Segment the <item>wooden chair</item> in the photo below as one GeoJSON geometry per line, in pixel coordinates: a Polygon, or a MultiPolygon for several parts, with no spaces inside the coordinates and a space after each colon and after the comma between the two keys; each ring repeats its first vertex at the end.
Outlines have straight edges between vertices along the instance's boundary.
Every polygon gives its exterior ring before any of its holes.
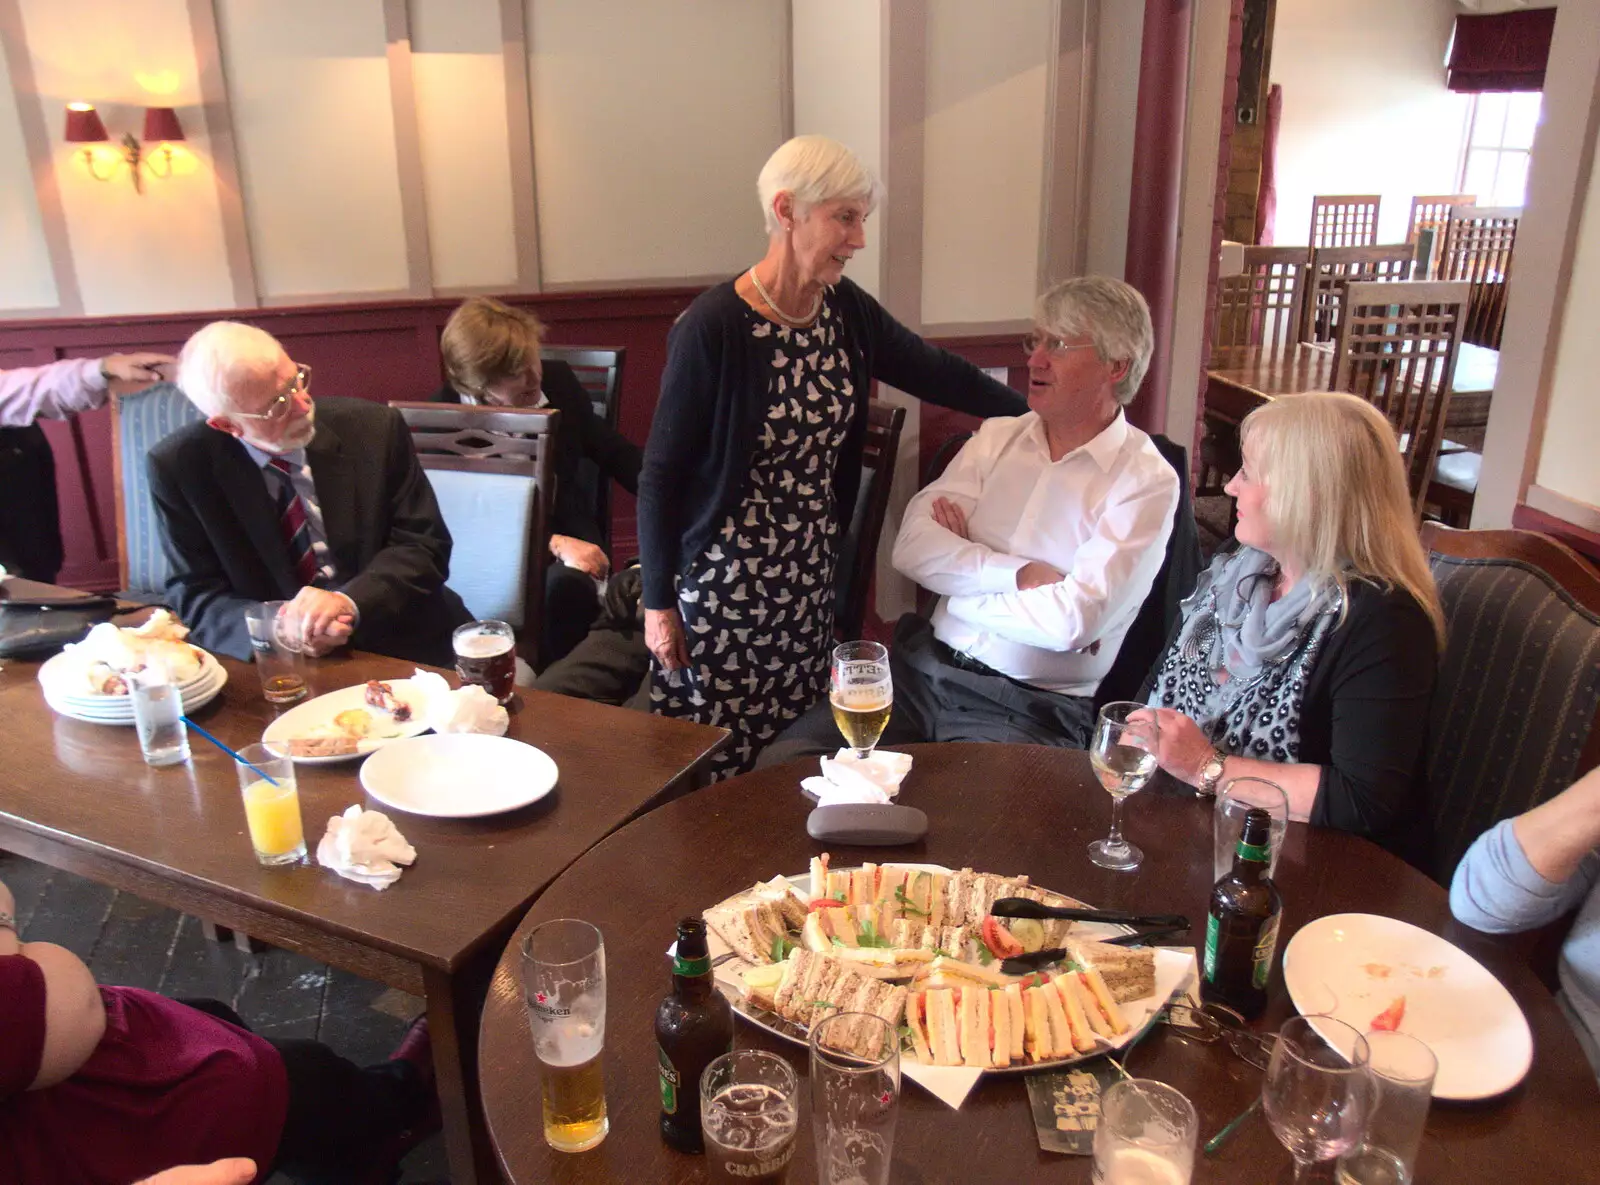
{"type": "Polygon", "coordinates": [[[1381,195],[1316,195],[1313,199],[1309,244],[1314,248],[1375,245],[1377,241],[1377,230],[1381,195]]]}
{"type": "Polygon", "coordinates": [[[1329,247],[1313,249],[1302,300],[1304,321],[1300,341],[1332,341],[1338,334],[1343,290],[1351,282],[1384,281],[1405,281],[1411,278],[1414,261],[1413,248],[1408,244],[1390,244],[1374,246],[1329,247]]]}
{"type": "Polygon", "coordinates": [[[853,511],[839,553],[835,587],[835,633],[841,642],[863,638],[868,598],[871,589],[905,415],[905,408],[871,399],[867,406],[868,423],[862,461],[862,474],[853,511]]]}
{"type": "Polygon", "coordinates": [[[1473,292],[1464,341],[1498,350],[1502,336],[1508,288],[1521,209],[1465,206],[1450,209],[1438,269],[1440,279],[1470,282],[1473,292]]]}
{"type": "Polygon", "coordinates": [[[1245,246],[1241,273],[1219,279],[1213,346],[1218,349],[1240,346],[1284,347],[1298,341],[1303,321],[1301,301],[1310,252],[1304,247],[1245,246]]]}
{"type": "Polygon", "coordinates": [[[1527,531],[1457,531],[1426,522],[1421,529],[1445,612],[1447,635],[1433,698],[1426,755],[1433,834],[1433,876],[1447,885],[1463,853],[1483,831],[1552,797],[1600,761],[1600,577],[1574,551],[1547,536],[1527,531]]]}
{"type": "Polygon", "coordinates": [[[112,443],[120,594],[124,599],[149,603],[165,603],[165,587],[172,570],[162,545],[156,508],[151,495],[145,460],[151,448],[180,427],[205,418],[174,384],[163,382],[112,400],[112,443]]]}
{"type": "Polygon", "coordinates": [[[1452,208],[1477,204],[1475,194],[1413,196],[1407,241],[1415,248],[1419,246],[1419,235],[1425,231],[1431,233],[1431,246],[1425,259],[1419,255],[1418,262],[1419,279],[1436,279],[1435,271],[1441,251],[1445,228],[1452,208]]]}
{"type": "Polygon", "coordinates": [[[475,617],[504,620],[517,629],[521,656],[536,669],[548,547],[548,509],[552,495],[553,447],[561,413],[552,409],[509,409],[429,403],[391,402],[406,421],[421,464],[429,479],[453,541],[449,582],[475,617]]]}
{"type": "MultiPolygon", "coordinates": [[[[626,358],[626,349],[622,347],[556,346],[546,345],[541,348],[542,359],[563,362],[570,366],[589,396],[595,415],[613,429],[618,425],[621,375],[626,358]]],[[[609,554],[612,534],[611,483],[591,460],[585,458],[580,461],[575,482],[596,508],[596,517],[603,533],[602,546],[609,554]]]]}
{"type": "Polygon", "coordinates": [[[1335,349],[1334,388],[1359,395],[1383,412],[1399,435],[1408,484],[1419,517],[1442,437],[1452,377],[1464,326],[1469,284],[1419,281],[1415,282],[1365,282],[1348,284],[1335,349]]]}

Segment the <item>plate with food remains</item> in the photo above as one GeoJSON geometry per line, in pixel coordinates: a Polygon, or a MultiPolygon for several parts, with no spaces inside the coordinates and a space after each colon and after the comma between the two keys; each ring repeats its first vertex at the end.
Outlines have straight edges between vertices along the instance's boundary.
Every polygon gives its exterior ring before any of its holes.
{"type": "Polygon", "coordinates": [[[1367,914],[1340,914],[1319,918],[1298,930],[1283,953],[1284,984],[1301,1014],[1328,1014],[1363,1032],[1400,1031],[1426,1043],[1438,1061],[1433,1098],[1467,1101],[1493,1097],[1517,1086],[1530,1068],[1533,1050],[1531,1032],[1519,1005],[1497,978],[1467,953],[1433,933],[1397,919],[1367,914]]]}
{"type": "Polygon", "coordinates": [[[304,764],[332,764],[363,756],[396,740],[417,736],[428,729],[425,693],[408,679],[392,679],[351,686],[313,698],[280,715],[263,733],[262,742],[276,754],[304,764]]]}
{"type": "Polygon", "coordinates": [[[773,877],[705,910],[716,977],[739,1016],[781,1037],[804,1044],[814,1023],[837,1011],[876,1013],[901,1029],[903,1071],[924,1084],[957,1074],[1012,1073],[1073,1063],[1118,1049],[1132,1041],[1194,970],[1194,956],[1186,950],[1108,945],[1104,940],[1129,932],[1127,926],[993,916],[989,910],[1000,898],[1019,897],[1055,907],[1086,908],[1081,901],[1032,884],[1029,878],[923,864],[881,864],[834,870],[825,854],[813,860],[809,874],[773,877]],[[1002,959],[1047,948],[1066,948],[1062,960],[1025,976],[1002,973],[1002,959]]]}

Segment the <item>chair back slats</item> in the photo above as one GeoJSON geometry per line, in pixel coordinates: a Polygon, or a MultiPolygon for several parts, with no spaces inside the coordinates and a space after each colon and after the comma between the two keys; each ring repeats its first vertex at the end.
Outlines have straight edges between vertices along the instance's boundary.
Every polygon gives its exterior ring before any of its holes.
{"type": "Polygon", "coordinates": [[[166,584],[172,570],[162,545],[156,508],[150,492],[146,459],[151,448],[180,427],[205,418],[173,383],[158,383],[135,393],[119,396],[112,403],[112,426],[114,489],[117,515],[120,588],[134,600],[158,602],[164,598],[166,584]]]}
{"type": "Polygon", "coordinates": [[[1384,245],[1317,248],[1312,251],[1308,274],[1304,287],[1302,341],[1331,341],[1337,336],[1344,286],[1352,282],[1379,281],[1406,281],[1411,279],[1414,262],[1414,250],[1409,244],[1388,244],[1384,245]]]}
{"type": "Polygon", "coordinates": [[[867,406],[868,420],[862,462],[862,477],[848,530],[841,545],[835,583],[835,629],[838,639],[846,641],[863,637],[867,603],[889,499],[895,463],[906,414],[905,408],[871,399],[867,406]]]}
{"type": "Polygon", "coordinates": [[[1245,246],[1242,271],[1235,275],[1219,278],[1216,317],[1213,341],[1214,348],[1241,346],[1285,347],[1299,339],[1303,319],[1301,300],[1310,251],[1303,247],[1245,246]]]}
{"type": "Polygon", "coordinates": [[[1496,350],[1500,346],[1516,237],[1522,212],[1520,208],[1465,206],[1450,209],[1437,271],[1441,279],[1466,281],[1472,285],[1473,291],[1464,341],[1496,350]]]}
{"type": "Polygon", "coordinates": [[[1436,279],[1437,262],[1441,254],[1442,241],[1451,210],[1456,207],[1476,205],[1476,195],[1451,194],[1447,195],[1422,195],[1413,197],[1407,241],[1415,247],[1422,232],[1427,231],[1432,234],[1432,248],[1428,258],[1418,260],[1419,279],[1436,279]]]}
{"type": "Polygon", "coordinates": [[[1557,540],[1528,531],[1456,531],[1428,522],[1421,530],[1446,616],[1447,634],[1432,705],[1427,750],[1429,802],[1434,834],[1433,876],[1447,884],[1462,855],[1481,832],[1554,796],[1600,760],[1600,576],[1557,540]]]}
{"type": "MultiPolygon", "coordinates": [[[[625,347],[563,346],[543,345],[540,358],[567,363],[589,396],[595,415],[614,429],[619,421],[621,375],[626,358],[625,347]]],[[[609,553],[612,533],[611,510],[611,482],[587,456],[580,460],[575,477],[575,495],[594,505],[597,520],[602,532],[602,545],[609,553]]]]}
{"type": "MultiPolygon", "coordinates": [[[[519,653],[537,669],[537,645],[542,619],[544,581],[548,560],[548,515],[554,495],[553,466],[555,435],[561,422],[558,409],[510,409],[435,403],[392,402],[411,432],[412,442],[424,472],[520,478],[532,482],[532,505],[526,516],[526,529],[508,537],[504,515],[474,513],[463,529],[475,537],[463,541],[463,551],[477,554],[504,552],[514,537],[521,547],[521,562],[503,569],[521,575],[522,618],[519,639],[519,653]]],[[[435,488],[449,491],[451,505],[467,506],[461,482],[444,479],[435,488]]],[[[508,595],[509,589],[494,593],[479,591],[479,598],[508,595]]],[[[463,525],[460,519],[451,527],[453,540],[463,525]]]]}
{"type": "Polygon", "coordinates": [[[1353,283],[1348,286],[1335,349],[1334,388],[1359,395],[1383,412],[1399,436],[1408,485],[1419,517],[1438,451],[1464,321],[1469,286],[1463,283],[1423,282],[1353,283]]]}
{"type": "Polygon", "coordinates": [[[1310,244],[1313,248],[1327,247],[1366,246],[1376,244],[1381,195],[1318,195],[1313,197],[1310,244]]]}

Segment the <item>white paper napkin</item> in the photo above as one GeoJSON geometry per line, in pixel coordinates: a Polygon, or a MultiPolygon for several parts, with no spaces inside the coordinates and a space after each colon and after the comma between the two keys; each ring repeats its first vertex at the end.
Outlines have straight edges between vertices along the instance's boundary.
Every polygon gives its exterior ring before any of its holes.
{"type": "Polygon", "coordinates": [[[865,758],[857,757],[853,750],[846,748],[840,750],[833,758],[821,757],[821,775],[802,780],[802,788],[814,795],[821,806],[851,803],[888,803],[898,794],[899,786],[911,768],[913,759],[910,755],[874,750],[865,758]]]}
{"type": "Polygon", "coordinates": [[[414,863],[416,852],[385,814],[353,805],[341,815],[329,818],[326,832],[316,849],[317,862],[346,878],[382,891],[399,879],[403,866],[414,863]]]}
{"type": "Polygon", "coordinates": [[[508,731],[510,714],[480,686],[472,684],[453,691],[442,676],[418,669],[410,681],[426,698],[426,721],[436,733],[478,733],[501,736],[508,731]]]}

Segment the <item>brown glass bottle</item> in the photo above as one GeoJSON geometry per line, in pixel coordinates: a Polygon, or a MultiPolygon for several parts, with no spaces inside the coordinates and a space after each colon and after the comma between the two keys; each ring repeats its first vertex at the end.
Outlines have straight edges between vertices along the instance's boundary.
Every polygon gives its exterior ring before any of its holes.
{"type": "Polygon", "coordinates": [[[1282,907],[1281,895],[1268,875],[1271,816],[1265,810],[1253,809],[1247,813],[1231,871],[1215,884],[1210,899],[1200,987],[1202,1000],[1227,1005],[1249,1020],[1264,1011],[1282,907]]]}
{"type": "Polygon", "coordinates": [[[729,1003],[716,988],[711,969],[704,920],[698,916],[681,919],[673,964],[673,990],[658,1006],[655,1023],[660,1069],[661,1110],[660,1127],[662,1138],[677,1151],[703,1153],[699,1090],[701,1075],[712,1060],[733,1049],[733,1019],[729,1003]]]}

